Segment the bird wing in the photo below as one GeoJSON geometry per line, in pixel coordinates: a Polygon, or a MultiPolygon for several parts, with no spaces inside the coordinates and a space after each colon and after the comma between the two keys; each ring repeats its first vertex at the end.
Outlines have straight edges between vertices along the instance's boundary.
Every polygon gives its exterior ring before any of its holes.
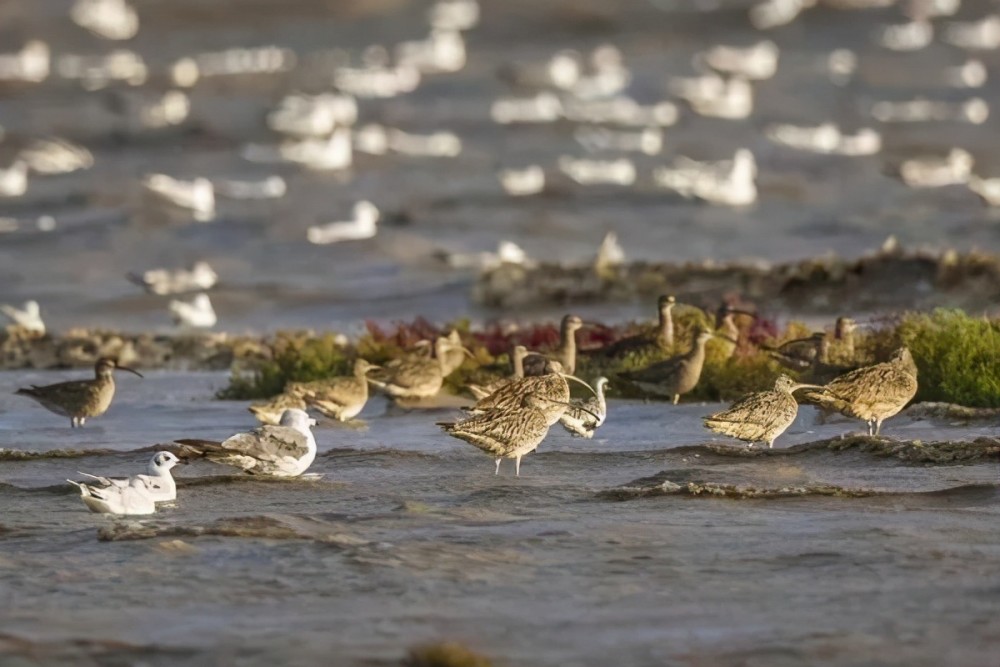
{"type": "Polygon", "coordinates": [[[309,441],[306,435],[290,427],[265,425],[248,432],[234,435],[221,443],[221,449],[228,453],[249,457],[259,461],[272,462],[279,462],[289,458],[298,459],[306,455],[309,451],[309,441]]]}
{"type": "Polygon", "coordinates": [[[354,403],[357,399],[359,387],[355,377],[342,377],[316,383],[310,383],[296,387],[296,391],[305,401],[309,402],[318,400],[343,406],[354,403]]]}
{"type": "Polygon", "coordinates": [[[539,441],[545,437],[549,427],[544,414],[538,410],[530,408],[488,410],[455,423],[438,423],[448,434],[465,441],[488,453],[498,456],[503,456],[529,442],[539,441]]]}
{"type": "Polygon", "coordinates": [[[122,488],[127,487],[130,482],[130,478],[111,478],[102,476],[98,476],[87,473],[81,471],[77,471],[79,475],[85,476],[98,481],[104,486],[116,486],[122,488]]]}
{"type": "Polygon", "coordinates": [[[685,360],[685,356],[677,356],[660,362],[655,363],[645,368],[633,371],[628,371],[618,374],[622,377],[628,380],[647,382],[658,382],[663,381],[668,377],[677,373],[685,360]]]}

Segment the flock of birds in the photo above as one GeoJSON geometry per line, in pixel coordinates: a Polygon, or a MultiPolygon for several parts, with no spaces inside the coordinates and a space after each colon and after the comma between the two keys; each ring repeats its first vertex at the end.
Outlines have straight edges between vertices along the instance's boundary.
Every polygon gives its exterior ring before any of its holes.
{"type": "MultiPolygon", "coordinates": [[[[146,473],[122,480],[99,477],[77,484],[86,505],[94,511],[116,514],[149,514],[157,503],[174,500],[177,492],[169,470],[178,462],[200,457],[239,468],[249,474],[276,477],[299,477],[308,470],[318,452],[308,408],[343,423],[355,419],[367,403],[371,386],[405,406],[438,395],[445,379],[471,354],[454,330],[380,366],[358,357],[351,375],[306,383],[290,382],[283,393],[271,400],[249,406],[262,425],[221,442],[193,439],[174,441],[180,458],[170,452],[156,452],[146,473]]],[[[517,345],[511,352],[512,374],[487,385],[469,385],[468,390],[477,399],[462,419],[437,423],[446,434],[471,444],[494,458],[496,475],[504,458],[513,459],[517,476],[522,457],[536,449],[557,422],[575,436],[591,438],[607,417],[607,377],[597,377],[592,385],[574,374],[578,355],[576,333],[589,324],[573,314],[562,319],[559,347],[542,354],[517,345]],[[569,381],[582,385],[593,395],[586,399],[571,397],[569,381]]],[[[869,435],[879,435],[883,421],[898,413],[917,393],[917,369],[907,347],[899,348],[888,361],[860,367],[838,366],[830,358],[831,341],[823,332],[767,349],[775,360],[814,383],[797,383],[787,375],[780,375],[772,390],[750,393],[727,409],[703,418],[707,429],[750,443],[772,443],[796,420],[800,391],[804,402],[866,422],[869,435]]],[[[690,392],[700,380],[707,342],[717,338],[728,356],[735,351],[739,331],[733,317],[747,313],[725,305],[718,310],[715,329],[695,327],[688,350],[638,370],[620,373],[619,379],[677,403],[681,395],[690,392]]],[[[138,373],[104,357],[96,362],[95,378],[20,389],[16,394],[30,397],[52,412],[70,419],[71,427],[83,427],[87,419],[103,415],[115,396],[115,369],[138,373]]],[[[660,353],[674,348],[673,295],[659,298],[657,326],[592,353],[608,357],[632,353],[660,353]]],[[[840,318],[834,338],[842,353],[853,355],[853,320],[840,318]]]]}

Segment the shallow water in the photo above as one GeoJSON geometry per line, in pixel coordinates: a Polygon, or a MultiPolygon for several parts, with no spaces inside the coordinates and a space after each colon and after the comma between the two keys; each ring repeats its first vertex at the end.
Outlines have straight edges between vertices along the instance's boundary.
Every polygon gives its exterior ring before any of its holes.
{"type": "MultiPolygon", "coordinates": [[[[497,168],[538,163],[553,172],[559,155],[584,156],[568,125],[498,127],[489,117],[489,103],[511,91],[494,73],[512,58],[542,58],[562,48],[588,50],[609,40],[621,48],[635,78],[628,92],[643,104],[666,99],[668,77],[692,75],[691,56],[712,44],[749,44],[766,37],[748,26],[744,0],[722,0],[717,12],[699,13],[683,2],[574,2],[545,5],[521,0],[483,3],[483,22],[468,34],[468,66],[457,74],[429,76],[415,92],[397,99],[361,101],[360,118],[416,132],[450,129],[463,140],[463,153],[454,159],[359,156],[351,171],[319,174],[290,166],[254,166],[238,156],[241,145],[278,141],[263,122],[267,112],[287,91],[319,91],[329,68],[303,67],[287,74],[200,84],[191,89],[191,117],[181,128],[137,136],[124,131],[114,103],[137,93],[122,85],[88,94],[76,84],[52,78],[41,85],[0,89],[0,123],[6,131],[0,162],[27,139],[52,134],[83,142],[95,155],[95,168],[70,175],[34,178],[24,198],[3,202],[0,215],[17,218],[22,229],[0,236],[0,301],[37,299],[55,330],[77,325],[146,330],[171,325],[164,298],[146,295],[124,280],[124,273],[208,259],[221,276],[213,297],[223,330],[334,326],[350,330],[362,319],[490,317],[498,313],[477,308],[468,298],[473,275],[444,269],[434,251],[491,251],[502,238],[517,241],[532,257],[561,261],[588,261],[606,230],[615,230],[630,257],[637,260],[760,258],[781,261],[833,252],[854,256],[877,248],[890,233],[904,243],[998,250],[997,215],[963,187],[911,190],[887,174],[903,157],[958,146],[971,151],[981,176],[1000,174],[994,140],[1000,128],[998,110],[981,126],[953,123],[880,124],[866,113],[877,99],[1000,99],[1000,50],[975,53],[991,73],[983,89],[956,90],[942,85],[944,69],[964,63],[965,53],[940,43],[906,56],[887,52],[870,39],[878,25],[900,21],[893,9],[848,13],[821,7],[808,12],[794,25],[765,34],[782,48],[777,76],[756,86],[754,116],[742,122],[700,118],[682,105],[680,124],[666,129],[662,155],[633,157],[642,178],[634,188],[560,186],[552,195],[517,199],[505,196],[495,176],[497,168]],[[142,222],[139,176],[154,171],[182,177],[253,178],[280,173],[290,190],[281,200],[252,202],[218,199],[219,219],[211,224],[155,225],[142,222]],[[740,147],[752,148],[759,164],[760,202],[740,211],[686,202],[652,187],[649,171],[681,154],[703,160],[729,157],[740,147]],[[862,158],[811,155],[775,146],[761,132],[770,123],[816,124],[833,119],[848,131],[868,125],[884,133],[884,153],[862,158]],[[367,197],[385,212],[380,234],[373,241],[318,247],[305,242],[308,225],[345,218],[356,200],[367,197]],[[841,88],[826,81],[825,57],[835,48],[852,48],[861,62],[856,81],[841,88]],[[57,219],[54,232],[38,232],[33,221],[42,214],[57,219]]],[[[139,10],[144,29],[126,45],[144,57],[152,71],[144,90],[163,92],[168,64],[191,52],[273,44],[293,48],[305,64],[318,53],[341,47],[356,57],[370,43],[388,44],[425,35],[424,2],[336,3],[238,3],[228,0],[177,3],[143,3],[139,10]]],[[[64,19],[65,4],[46,0],[3,7],[8,45],[35,37],[51,41],[55,55],[102,52],[107,48],[64,19]]],[[[959,19],[972,20],[996,9],[988,0],[965,0],[959,19]]],[[[625,303],[604,314],[632,318],[648,307],[625,303]]]]}
{"type": "MultiPolygon", "coordinates": [[[[78,431],[10,391],[22,383],[55,380],[55,373],[0,374],[0,444],[33,451],[109,449],[109,453],[19,461],[1,460],[0,603],[5,611],[0,656],[33,656],[26,664],[144,664],[317,664],[394,664],[410,644],[439,638],[458,639],[511,665],[779,665],[810,664],[989,665],[1000,648],[1000,544],[996,536],[1000,494],[996,454],[960,466],[916,463],[880,453],[879,447],[797,446],[857,430],[857,422],[818,424],[807,407],[771,454],[747,456],[737,444],[707,435],[697,418],[717,406],[612,401],[609,420],[592,442],[554,430],[514,479],[509,461],[495,478],[489,457],[440,433],[433,424],[452,410],[400,413],[376,398],[365,410],[363,430],[325,423],[317,428],[319,481],[269,482],[234,476],[228,468],[201,461],[176,468],[180,499],[148,519],[120,521],[88,513],[65,480],[79,470],[122,475],[143,468],[150,453],[129,451],[178,437],[221,437],[253,425],[244,403],[206,400],[226,380],[222,374],[153,373],[144,381],[122,378],[119,398],[106,415],[78,431]],[[773,491],[768,499],[663,493],[663,480],[773,491]],[[119,537],[146,527],[146,539],[100,541],[117,524],[119,537]]],[[[995,433],[995,424],[957,428],[940,423],[897,418],[886,424],[887,435],[911,441],[969,440],[995,433]]]]}

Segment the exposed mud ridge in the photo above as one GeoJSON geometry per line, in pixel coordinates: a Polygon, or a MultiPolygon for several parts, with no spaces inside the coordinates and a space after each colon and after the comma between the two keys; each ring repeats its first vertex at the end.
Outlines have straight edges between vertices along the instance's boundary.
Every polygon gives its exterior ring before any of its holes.
{"type": "Polygon", "coordinates": [[[884,492],[866,489],[850,489],[834,485],[792,485],[776,487],[761,487],[712,482],[686,482],[678,484],[665,477],[671,473],[665,472],[653,477],[637,480],[631,484],[598,492],[598,498],[623,501],[639,498],[669,495],[680,495],[736,499],[771,499],[810,496],[828,496],[856,498],[884,495],[884,492]]]}
{"type": "Polygon", "coordinates": [[[152,539],[162,537],[190,537],[213,536],[283,540],[310,540],[327,544],[349,547],[362,545],[366,542],[344,532],[344,525],[316,517],[285,515],[260,515],[218,519],[210,524],[186,526],[144,522],[123,521],[98,529],[99,541],[122,541],[152,539]]]}
{"type": "Polygon", "coordinates": [[[904,411],[903,415],[916,419],[924,418],[929,419],[934,418],[939,419],[965,421],[990,420],[1000,420],[1000,408],[981,408],[969,407],[951,403],[927,401],[912,405],[904,411]]]}
{"type": "Polygon", "coordinates": [[[680,301],[705,307],[716,305],[723,297],[733,294],[777,308],[812,314],[835,314],[883,309],[928,309],[938,307],[959,307],[974,311],[995,304],[1000,296],[1000,257],[991,254],[946,252],[904,252],[896,248],[854,260],[825,256],[791,263],[735,262],[722,264],[709,261],[674,264],[631,263],[614,269],[546,264],[531,268],[507,263],[482,274],[473,290],[474,299],[483,306],[506,308],[642,298],[653,299],[664,293],[674,294],[680,301]]]}
{"type": "Polygon", "coordinates": [[[993,438],[980,438],[970,441],[923,442],[918,440],[896,440],[880,436],[850,435],[773,449],[713,443],[676,448],[667,451],[738,458],[779,457],[797,456],[826,451],[840,452],[853,449],[879,457],[894,458],[911,463],[932,464],[964,464],[992,460],[1000,461],[1000,440],[993,438]]]}
{"type": "Polygon", "coordinates": [[[29,461],[42,459],[82,458],[92,456],[121,455],[129,453],[107,449],[58,449],[39,452],[4,448],[0,448],[0,461],[13,462],[29,461]]]}
{"type": "Polygon", "coordinates": [[[0,636],[0,663],[7,665],[128,665],[153,664],[149,660],[159,658],[183,662],[195,656],[195,650],[159,645],[140,645],[113,639],[97,638],[78,638],[58,640],[46,639],[42,641],[3,632],[0,636]]]}
{"type": "Polygon", "coordinates": [[[208,370],[222,370],[230,368],[234,361],[253,361],[270,358],[271,348],[262,339],[245,336],[235,336],[223,333],[189,333],[174,335],[166,335],[145,333],[135,334],[98,330],[75,329],[56,335],[34,333],[15,326],[0,329],[0,369],[6,370],[27,368],[42,369],[77,367],[92,367],[99,357],[112,357],[125,366],[135,365],[140,368],[160,368],[208,370]]]}

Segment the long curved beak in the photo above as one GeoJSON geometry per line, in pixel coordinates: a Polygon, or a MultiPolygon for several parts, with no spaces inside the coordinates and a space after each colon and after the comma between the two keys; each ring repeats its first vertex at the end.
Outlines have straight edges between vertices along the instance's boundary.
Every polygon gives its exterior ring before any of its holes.
{"type": "Polygon", "coordinates": [[[457,346],[457,349],[459,349],[466,355],[471,359],[475,359],[475,355],[467,348],[463,346],[457,346]]]}
{"type": "Polygon", "coordinates": [[[791,390],[792,392],[796,391],[800,389],[808,389],[821,390],[825,388],[823,386],[808,384],[794,384],[791,390]]]}
{"type": "Polygon", "coordinates": [[[597,393],[592,386],[583,380],[573,375],[561,373],[559,375],[568,380],[572,380],[584,386],[595,396],[597,396],[597,393]]]}
{"type": "Polygon", "coordinates": [[[583,411],[595,418],[596,420],[600,421],[601,417],[585,407],[581,405],[576,405],[560,401],[558,401],[542,396],[535,395],[535,399],[541,399],[553,404],[569,407],[583,411]]]}
{"type": "Polygon", "coordinates": [[[145,377],[141,373],[131,368],[119,365],[114,366],[116,369],[126,371],[135,374],[141,378],[145,377]]]}

